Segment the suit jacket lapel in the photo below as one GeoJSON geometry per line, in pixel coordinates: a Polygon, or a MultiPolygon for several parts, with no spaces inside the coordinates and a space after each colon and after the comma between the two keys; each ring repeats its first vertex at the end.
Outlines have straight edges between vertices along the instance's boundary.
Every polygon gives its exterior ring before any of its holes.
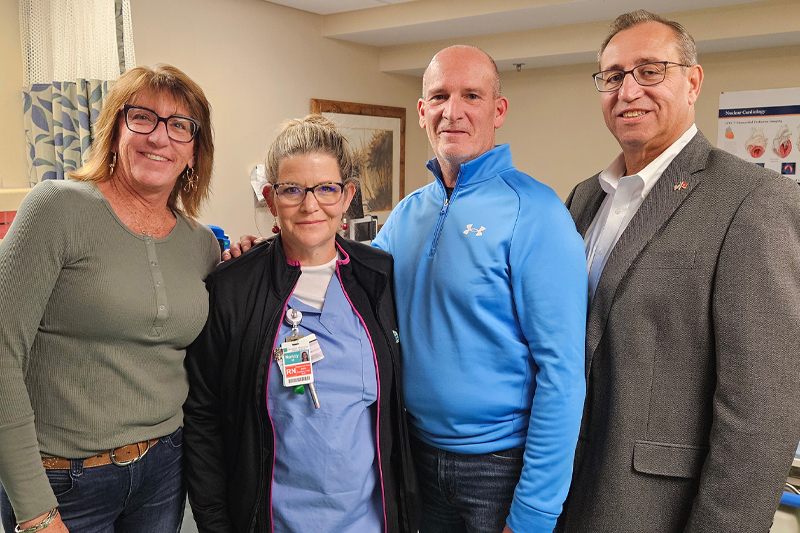
{"type": "Polygon", "coordinates": [[[586,342],[587,356],[587,364],[590,368],[592,357],[601,339],[615,295],[619,284],[637,257],[692,191],[699,182],[709,153],[713,147],[699,131],[667,168],[652,189],[620,237],[609,256],[600,278],[588,313],[586,342]]]}
{"type": "Polygon", "coordinates": [[[570,209],[573,213],[576,229],[583,238],[601,206],[602,202],[606,195],[599,183],[598,174],[587,183],[588,191],[581,194],[587,198],[580,206],[571,204],[570,209]]]}

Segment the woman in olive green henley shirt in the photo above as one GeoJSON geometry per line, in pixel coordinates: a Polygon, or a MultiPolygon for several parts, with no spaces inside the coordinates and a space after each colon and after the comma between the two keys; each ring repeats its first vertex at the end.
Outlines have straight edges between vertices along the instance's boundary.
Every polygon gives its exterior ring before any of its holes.
{"type": "Polygon", "coordinates": [[[89,161],[68,180],[43,181],[28,194],[0,248],[0,477],[4,489],[0,495],[5,532],[11,533],[17,522],[21,531],[111,531],[176,533],[182,517],[185,495],[181,469],[182,407],[188,388],[183,362],[186,348],[201,331],[207,316],[208,299],[203,280],[219,261],[219,246],[211,231],[193,221],[207,195],[213,161],[210,107],[200,87],[175,67],[160,65],[153,68],[141,67],[126,72],[115,83],[100,114],[89,161]]]}

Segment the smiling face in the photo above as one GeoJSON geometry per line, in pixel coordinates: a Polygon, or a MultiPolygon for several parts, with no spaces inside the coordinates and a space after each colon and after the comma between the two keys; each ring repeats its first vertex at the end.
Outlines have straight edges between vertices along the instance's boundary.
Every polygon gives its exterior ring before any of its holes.
{"type": "Polygon", "coordinates": [[[478,49],[459,47],[452,47],[439,52],[433,59],[426,72],[424,80],[423,97],[418,101],[419,125],[426,130],[431,145],[442,168],[446,182],[450,179],[455,180],[460,164],[476,158],[494,147],[495,130],[503,124],[508,106],[507,100],[495,94],[495,70],[488,57],[478,49]]]}
{"type": "MultiPolygon", "coordinates": [[[[703,75],[700,65],[689,67],[670,66],[667,70],[666,79],[658,85],[643,87],[634,80],[632,75],[626,75],[622,85],[616,92],[601,93],[603,114],[607,127],[618,141],[623,151],[628,174],[634,174],[646,166],[677,140],[694,122],[694,104],[699,94],[703,75]]],[[[657,22],[645,22],[618,33],[612,38],[601,57],[601,70],[619,69],[628,71],[643,63],[662,61],[681,62],[675,41],[676,35],[670,27],[657,22]]]]}
{"type": "MultiPolygon", "coordinates": [[[[287,206],[276,200],[273,190],[269,192],[268,201],[271,210],[277,217],[281,229],[284,251],[288,260],[297,261],[303,266],[321,265],[333,259],[336,255],[335,236],[344,214],[349,206],[355,192],[355,186],[351,183],[347,183],[340,201],[332,205],[320,205],[313,194],[308,192],[300,204],[295,206],[287,206]]],[[[330,155],[317,153],[295,155],[279,162],[277,184],[293,183],[305,188],[328,182],[342,182],[340,170],[336,159],[330,155]]]]}
{"type": "MultiPolygon", "coordinates": [[[[160,122],[154,131],[149,134],[135,133],[127,128],[124,117],[121,112],[117,119],[117,139],[112,148],[117,154],[117,164],[112,178],[125,182],[126,186],[143,195],[162,194],[169,196],[178,178],[187,166],[192,167],[194,163],[193,153],[194,141],[182,143],[171,140],[167,135],[166,125],[160,122]]],[[[153,110],[161,117],[176,115],[190,116],[187,109],[168,94],[145,94],[135,96],[132,104],[153,110]]]]}

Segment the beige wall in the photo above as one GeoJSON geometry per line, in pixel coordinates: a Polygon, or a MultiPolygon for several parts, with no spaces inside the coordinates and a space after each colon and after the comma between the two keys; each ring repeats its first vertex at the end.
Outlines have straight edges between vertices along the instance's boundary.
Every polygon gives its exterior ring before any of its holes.
{"type": "Polygon", "coordinates": [[[587,64],[504,73],[501,77],[503,94],[509,99],[509,110],[506,122],[498,132],[497,141],[510,143],[517,168],[551,187],[564,199],[575,184],[601,169],[604,161],[615,156],[619,147],[605,128],[599,106],[599,96],[589,75],[595,71],[593,65],[587,64]]]}
{"type": "MultiPolygon", "coordinates": [[[[600,99],[590,77],[597,67],[593,64],[578,65],[502,73],[503,94],[509,98],[510,106],[507,122],[498,132],[497,141],[511,143],[515,162],[518,168],[550,186],[564,199],[577,183],[603,169],[621,150],[605,126],[600,107],[600,99]]],[[[700,97],[696,105],[696,124],[712,143],[716,145],[719,99],[720,92],[791,87],[800,87],[800,71],[793,66],[800,64],[800,46],[702,55],[698,59],[704,68],[705,76],[700,97]]]]}
{"type": "Polygon", "coordinates": [[[19,13],[17,0],[0,0],[0,188],[27,187],[24,132],[22,116],[22,61],[19,31],[19,13]]]}
{"type": "MultiPolygon", "coordinates": [[[[256,231],[249,175],[252,166],[262,162],[281,120],[309,114],[310,98],[318,98],[395,106],[407,108],[406,181],[410,191],[427,181],[423,165],[427,153],[426,140],[422,132],[414,127],[420,81],[415,77],[379,73],[377,48],[321,38],[322,17],[258,0],[137,0],[131,3],[137,64],[144,65],[165,62],[178,66],[202,86],[213,107],[216,148],[212,201],[201,218],[202,222],[220,225],[233,237],[256,231]]],[[[259,216],[261,231],[269,233],[271,216],[259,216]]]]}
{"type": "MultiPolygon", "coordinates": [[[[417,126],[416,101],[420,92],[420,78],[380,73],[377,49],[321,37],[322,17],[258,0],[137,0],[132,3],[133,25],[138,64],[174,63],[201,84],[212,104],[217,146],[212,200],[200,220],[221,225],[232,236],[256,231],[248,178],[251,167],[261,162],[281,120],[307,114],[311,97],[407,107],[406,191],[410,191],[430,181],[423,163],[431,154],[423,131],[417,126]],[[190,32],[175,31],[177,20],[190,32]]],[[[497,142],[511,142],[516,166],[552,187],[564,199],[575,184],[602,169],[620,150],[603,123],[598,96],[589,77],[597,65],[586,64],[502,73],[503,91],[511,103],[507,122],[498,132],[497,142]]],[[[697,107],[697,125],[714,143],[716,136],[719,92],[785,87],[800,87],[800,71],[786,67],[800,64],[800,46],[729,53],[701,55],[706,77],[697,107]]],[[[21,76],[16,0],[0,0],[0,125],[1,176],[5,187],[26,186],[20,96],[21,76]]],[[[261,216],[262,231],[269,231],[270,218],[261,216]]]]}
{"type": "MultiPolygon", "coordinates": [[[[426,183],[427,140],[416,124],[416,103],[420,90],[420,79],[408,76],[380,73],[377,49],[321,37],[322,17],[259,0],[137,0],[131,4],[137,64],[144,65],[166,62],[178,66],[202,86],[212,105],[216,147],[212,197],[201,218],[201,222],[219,224],[232,236],[256,232],[252,195],[248,180],[250,169],[263,161],[281,120],[308,115],[311,97],[395,106],[407,108],[406,167],[407,190],[413,190],[426,183]]],[[[0,175],[6,188],[27,186],[21,103],[22,74],[17,0],[0,0],[0,137],[0,175]]],[[[15,204],[20,196],[0,193],[0,204],[15,204]]],[[[269,232],[272,218],[259,215],[262,231],[269,232]]]]}

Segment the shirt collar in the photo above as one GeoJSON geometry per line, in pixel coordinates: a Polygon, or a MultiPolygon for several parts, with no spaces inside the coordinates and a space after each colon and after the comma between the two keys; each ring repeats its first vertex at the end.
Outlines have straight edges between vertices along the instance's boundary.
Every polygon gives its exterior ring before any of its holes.
{"type": "Polygon", "coordinates": [[[334,273],[329,284],[325,300],[323,304],[323,308],[320,310],[303,303],[294,296],[289,299],[289,307],[299,310],[305,316],[314,316],[318,318],[319,322],[332,335],[335,331],[337,321],[343,309],[349,309],[350,305],[342,289],[338,276],[334,273]]]}
{"type": "MultiPolygon", "coordinates": [[[[298,299],[293,295],[290,299],[288,307],[295,309],[299,311],[304,315],[320,315],[322,311],[308,305],[304,303],[298,299]]],[[[324,310],[324,303],[323,308],[324,310]]]]}
{"type": "MultiPolygon", "coordinates": [[[[473,184],[488,180],[503,171],[514,167],[509,144],[504,144],[498,145],[474,159],[461,164],[459,174],[457,178],[458,186],[462,186],[468,183],[473,184]]],[[[438,160],[435,158],[428,161],[427,167],[439,181],[443,183],[442,172],[438,160]]]]}
{"type": "MultiPolygon", "coordinates": [[[[647,195],[669,165],[698,132],[696,125],[692,125],[682,136],[637,174],[644,182],[644,187],[641,193],[643,197],[647,195]]],[[[599,174],[599,182],[602,189],[608,194],[615,192],[620,180],[624,175],[626,168],[622,152],[610,165],[599,174]]]]}

